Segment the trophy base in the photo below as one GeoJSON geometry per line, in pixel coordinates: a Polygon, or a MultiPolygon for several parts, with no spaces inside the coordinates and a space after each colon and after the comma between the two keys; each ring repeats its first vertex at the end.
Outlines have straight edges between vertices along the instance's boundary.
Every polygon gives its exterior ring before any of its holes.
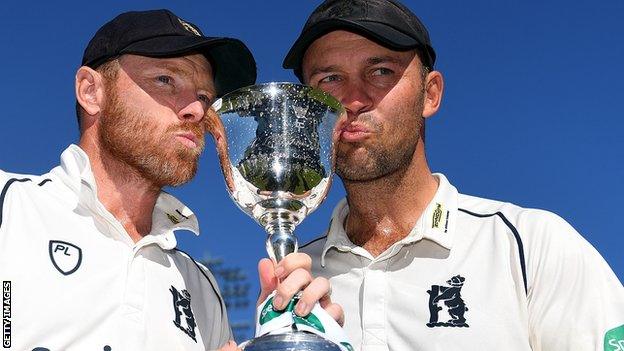
{"type": "Polygon", "coordinates": [[[267,335],[253,339],[244,347],[244,351],[340,351],[340,348],[336,344],[313,333],[299,331],[295,331],[284,334],[267,335]]]}

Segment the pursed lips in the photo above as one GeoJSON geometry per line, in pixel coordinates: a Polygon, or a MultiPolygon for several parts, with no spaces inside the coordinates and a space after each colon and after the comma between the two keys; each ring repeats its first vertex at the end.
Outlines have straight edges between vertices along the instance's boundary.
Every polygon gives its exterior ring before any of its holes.
{"type": "Polygon", "coordinates": [[[198,140],[199,140],[198,136],[191,132],[179,132],[175,134],[176,138],[182,142],[185,145],[191,148],[197,148],[199,144],[198,140]]]}
{"type": "Polygon", "coordinates": [[[360,141],[368,137],[371,133],[370,129],[362,125],[351,123],[341,128],[341,132],[340,137],[341,141],[350,142],[355,142],[360,141]]]}

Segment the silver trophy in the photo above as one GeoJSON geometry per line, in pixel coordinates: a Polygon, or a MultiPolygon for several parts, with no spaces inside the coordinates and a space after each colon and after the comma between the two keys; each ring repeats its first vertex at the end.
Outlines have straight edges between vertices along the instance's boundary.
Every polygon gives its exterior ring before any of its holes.
{"type": "MultiPolygon", "coordinates": [[[[266,83],[242,88],[226,95],[212,104],[217,115],[208,117],[209,129],[214,137],[227,189],[235,203],[265,229],[268,234],[266,245],[269,256],[278,262],[290,253],[296,252],[298,247],[294,229],[307,215],[315,210],[325,198],[331,184],[335,160],[334,145],[340,135],[336,127],[338,120],[346,118],[345,110],[339,102],[325,92],[306,86],[289,83],[266,83]]],[[[253,339],[245,347],[245,351],[270,350],[340,350],[336,344],[315,334],[293,330],[288,334],[267,335],[253,339]]]]}

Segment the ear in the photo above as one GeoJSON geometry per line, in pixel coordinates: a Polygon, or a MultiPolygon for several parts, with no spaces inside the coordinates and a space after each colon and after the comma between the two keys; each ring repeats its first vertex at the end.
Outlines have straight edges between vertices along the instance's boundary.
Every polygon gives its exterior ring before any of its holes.
{"type": "Polygon", "coordinates": [[[444,85],[443,78],[441,73],[437,71],[433,71],[428,73],[426,80],[424,101],[423,112],[423,117],[427,118],[435,114],[439,110],[441,103],[443,93],[444,85]]]}
{"type": "Polygon", "coordinates": [[[83,66],[77,70],[75,81],[75,92],[77,101],[89,116],[94,116],[101,111],[104,94],[103,80],[99,72],[96,71],[89,67],[83,66]]]}

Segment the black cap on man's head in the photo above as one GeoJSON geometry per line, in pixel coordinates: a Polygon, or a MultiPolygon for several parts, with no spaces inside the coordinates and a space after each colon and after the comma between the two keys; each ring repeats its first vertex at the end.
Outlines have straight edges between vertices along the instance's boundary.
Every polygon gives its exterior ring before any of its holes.
{"type": "Polygon", "coordinates": [[[256,66],[254,58],[249,50],[240,40],[221,37],[206,37],[197,26],[181,19],[168,10],[137,11],[122,13],[104,25],[98,30],[85,49],[81,65],[96,68],[107,61],[124,54],[133,54],[151,57],[172,57],[181,56],[195,52],[204,54],[211,63],[218,97],[244,86],[254,84],[256,79],[256,66]]]}
{"type": "Polygon", "coordinates": [[[283,63],[283,68],[294,69],[295,74],[302,80],[301,67],[304,55],[308,47],[318,38],[334,30],[345,30],[360,34],[390,49],[400,51],[419,49],[423,65],[431,69],[434,65],[436,56],[431,44],[428,32],[417,16],[406,7],[397,1],[393,0],[326,0],[314,10],[308,19],[300,35],[288,53],[283,63]]]}

